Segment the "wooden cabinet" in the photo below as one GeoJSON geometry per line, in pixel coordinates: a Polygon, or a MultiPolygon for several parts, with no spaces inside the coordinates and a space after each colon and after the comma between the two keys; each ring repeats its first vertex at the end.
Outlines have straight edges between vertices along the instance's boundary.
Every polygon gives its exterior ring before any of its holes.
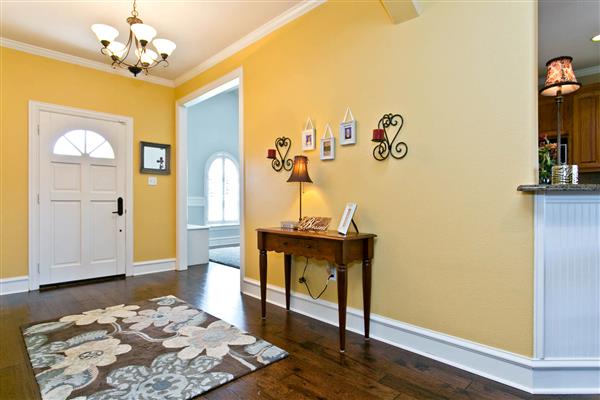
{"type": "Polygon", "coordinates": [[[573,158],[575,162],[579,167],[581,171],[600,171],[600,85],[594,85],[597,87],[584,90],[580,93],[576,93],[573,99],[573,138],[572,142],[573,158]]]}
{"type": "MultiPolygon", "coordinates": [[[[600,83],[584,86],[573,94],[566,95],[563,102],[562,115],[563,130],[562,135],[566,138],[569,145],[569,163],[578,165],[581,172],[589,172],[600,171],[600,83]]],[[[538,107],[538,129],[540,137],[546,136],[551,139],[556,137],[557,122],[555,98],[539,96],[538,107]]]]}

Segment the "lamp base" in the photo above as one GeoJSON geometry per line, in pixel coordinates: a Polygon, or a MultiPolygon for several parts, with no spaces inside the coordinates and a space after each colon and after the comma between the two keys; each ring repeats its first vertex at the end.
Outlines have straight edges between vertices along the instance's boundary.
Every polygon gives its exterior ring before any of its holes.
{"type": "Polygon", "coordinates": [[[552,167],[552,171],[551,182],[552,185],[571,184],[578,184],[578,165],[558,165],[552,167]]]}

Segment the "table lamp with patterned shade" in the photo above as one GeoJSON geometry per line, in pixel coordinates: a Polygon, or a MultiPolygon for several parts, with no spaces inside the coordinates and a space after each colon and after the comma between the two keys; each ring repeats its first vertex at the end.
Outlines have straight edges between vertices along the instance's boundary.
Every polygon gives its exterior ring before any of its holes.
{"type": "Polygon", "coordinates": [[[294,159],[292,172],[287,182],[299,182],[300,205],[299,208],[299,220],[303,219],[302,218],[302,183],[306,182],[309,183],[313,183],[309,175],[307,170],[308,158],[305,156],[295,156],[294,159]]]}
{"type": "Polygon", "coordinates": [[[562,158],[561,143],[562,124],[561,111],[561,107],[563,100],[563,96],[578,90],[581,84],[577,82],[572,65],[572,57],[563,56],[549,60],[546,64],[547,69],[546,78],[544,86],[539,93],[544,96],[554,96],[557,108],[557,165],[552,167],[552,176],[551,180],[552,184],[563,184],[578,183],[578,165],[566,165],[562,158]]]}

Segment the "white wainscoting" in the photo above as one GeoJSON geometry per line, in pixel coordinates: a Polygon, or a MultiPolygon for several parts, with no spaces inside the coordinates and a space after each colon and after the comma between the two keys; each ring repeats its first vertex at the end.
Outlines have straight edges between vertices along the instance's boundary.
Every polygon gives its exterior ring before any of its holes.
{"type": "Polygon", "coordinates": [[[536,322],[535,336],[536,348],[536,357],[543,359],[570,359],[595,360],[600,366],[600,193],[556,193],[536,194],[535,202],[536,268],[535,280],[536,294],[535,298],[536,322]]]}
{"type": "MultiPolygon", "coordinates": [[[[557,361],[537,360],[423,328],[375,314],[371,314],[371,334],[372,338],[511,386],[531,393],[550,394],[600,393],[600,366],[596,361],[580,360],[569,360],[557,361]]],[[[299,293],[291,292],[291,309],[296,312],[338,327],[337,304],[322,300],[312,300],[309,296],[299,293]]],[[[363,335],[363,311],[349,306],[347,312],[347,330],[363,335]]],[[[268,284],[266,301],[279,307],[285,308],[285,289],[268,284]]],[[[260,286],[258,281],[246,277],[243,282],[242,293],[260,299],[260,286]]]]}
{"type": "Polygon", "coordinates": [[[212,247],[240,245],[240,227],[239,223],[234,225],[216,225],[210,226],[209,231],[209,246],[212,247]]]}
{"type": "Polygon", "coordinates": [[[168,258],[170,259],[149,260],[151,261],[134,262],[133,276],[137,276],[142,275],[160,272],[171,271],[175,269],[176,263],[176,258],[168,258]]]}
{"type": "Polygon", "coordinates": [[[16,293],[27,292],[29,289],[29,276],[21,276],[17,277],[0,279],[0,295],[4,295],[16,293]]]}

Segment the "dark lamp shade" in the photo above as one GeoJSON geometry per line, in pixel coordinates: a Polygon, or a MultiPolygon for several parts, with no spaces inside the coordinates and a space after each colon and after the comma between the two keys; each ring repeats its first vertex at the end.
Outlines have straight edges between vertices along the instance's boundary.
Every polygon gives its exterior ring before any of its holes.
{"type": "Polygon", "coordinates": [[[547,69],[546,78],[544,86],[539,93],[544,96],[556,96],[560,90],[562,96],[563,95],[571,93],[577,90],[582,85],[577,82],[572,65],[572,57],[564,56],[549,60],[546,64],[547,69]]]}
{"type": "Polygon", "coordinates": [[[295,156],[294,158],[293,169],[291,174],[287,182],[305,182],[312,183],[312,181],[308,174],[307,166],[308,160],[306,156],[295,156]]]}

